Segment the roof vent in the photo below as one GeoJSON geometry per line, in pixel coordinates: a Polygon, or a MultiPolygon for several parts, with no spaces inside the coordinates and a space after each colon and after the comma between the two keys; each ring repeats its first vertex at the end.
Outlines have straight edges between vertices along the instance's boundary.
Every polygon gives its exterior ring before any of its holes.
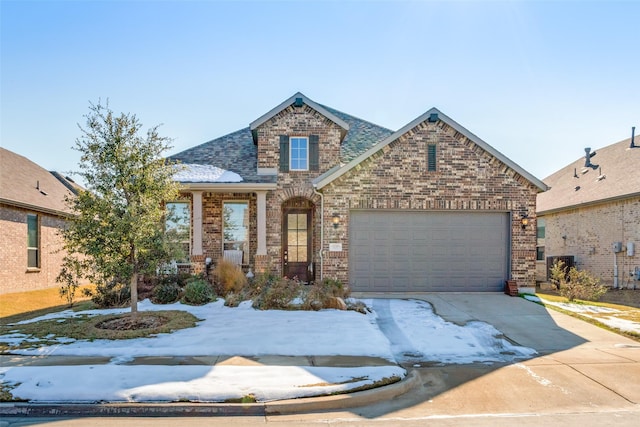
{"type": "Polygon", "coordinates": [[[632,133],[630,145],[630,148],[635,148],[638,146],[635,146],[634,141],[635,131],[635,127],[632,127],[632,133]]]}
{"type": "Polygon", "coordinates": [[[587,147],[583,150],[585,150],[585,162],[584,167],[591,167],[595,166],[591,164],[590,159],[592,157],[596,155],[596,152],[591,153],[591,148],[589,147],[587,147]]]}
{"type": "Polygon", "coordinates": [[[438,113],[432,113],[429,115],[428,122],[433,123],[437,122],[439,118],[438,117],[438,113]]]}
{"type": "Polygon", "coordinates": [[[297,107],[302,107],[304,105],[303,98],[299,97],[295,98],[294,106],[297,107]]]}
{"type": "Polygon", "coordinates": [[[579,178],[579,176],[577,174],[577,170],[578,169],[574,168],[574,173],[573,177],[575,178],[579,178]]]}

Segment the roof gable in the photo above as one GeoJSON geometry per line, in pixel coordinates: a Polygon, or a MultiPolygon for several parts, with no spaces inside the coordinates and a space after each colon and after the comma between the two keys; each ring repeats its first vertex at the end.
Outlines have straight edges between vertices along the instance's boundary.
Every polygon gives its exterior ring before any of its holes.
{"type": "Polygon", "coordinates": [[[583,205],[595,204],[617,199],[640,195],[640,169],[638,165],[640,161],[640,147],[630,148],[630,138],[596,150],[590,158],[591,167],[585,166],[586,155],[581,157],[544,179],[545,183],[549,186],[549,190],[537,196],[537,213],[546,213],[568,209],[583,205]]]}
{"type": "Polygon", "coordinates": [[[342,128],[342,138],[344,138],[349,129],[349,124],[331,112],[321,105],[316,103],[308,98],[300,92],[298,92],[277,106],[254,121],[250,125],[250,129],[255,143],[257,143],[255,131],[258,127],[271,119],[285,109],[293,105],[299,106],[306,105],[313,109],[342,128]]]}
{"type": "Polygon", "coordinates": [[[409,131],[425,121],[435,122],[439,120],[442,121],[503,163],[526,179],[541,191],[546,190],[546,185],[484,141],[450,118],[436,108],[432,108],[425,113],[398,130],[356,157],[342,167],[333,169],[320,176],[314,180],[314,186],[320,189],[346,173],[368,158],[396,140],[409,131]]]}

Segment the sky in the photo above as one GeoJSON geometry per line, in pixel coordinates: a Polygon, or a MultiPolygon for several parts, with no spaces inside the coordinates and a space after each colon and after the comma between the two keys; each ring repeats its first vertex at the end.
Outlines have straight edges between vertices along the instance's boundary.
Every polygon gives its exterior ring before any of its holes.
{"type": "Polygon", "coordinates": [[[584,155],[584,147],[597,149],[630,137],[632,125],[640,128],[640,1],[252,1],[64,1],[0,0],[0,146],[27,157],[45,168],[66,173],[78,171],[79,153],[73,149],[91,103],[107,102],[114,112],[134,113],[146,129],[160,124],[160,135],[174,139],[168,156],[247,126],[299,90],[314,101],[396,131],[431,108],[437,108],[541,180],[584,155]]]}
{"type": "MultiPolygon", "coordinates": [[[[17,344],[26,340],[32,343],[33,349],[12,350],[12,354],[83,357],[86,364],[75,366],[12,366],[8,363],[0,368],[0,382],[14,387],[13,396],[34,401],[176,401],[183,399],[206,401],[220,401],[252,394],[260,401],[318,395],[353,389],[392,377],[404,378],[406,372],[397,363],[443,363],[452,364],[512,362],[537,356],[534,349],[511,344],[493,325],[475,320],[463,326],[446,321],[434,313],[432,306],[425,301],[376,299],[363,301],[372,309],[368,314],[336,310],[306,311],[254,310],[248,300],[236,308],[225,307],[223,299],[203,306],[190,306],[182,304],[156,305],[147,300],[138,303],[140,311],[167,310],[186,310],[201,320],[197,326],[154,337],[125,340],[75,340],[64,337],[49,337],[45,345],[23,334],[14,333],[0,337],[0,341],[17,344]],[[320,356],[340,355],[380,358],[379,363],[366,362],[368,366],[343,367],[331,366],[278,366],[264,362],[238,366],[231,361],[214,365],[151,365],[145,357],[195,356],[203,355],[238,356],[320,356]],[[109,357],[108,363],[93,363],[89,357],[109,357]],[[335,329],[326,326],[340,324],[340,339],[336,340],[335,329]]],[[[66,310],[30,320],[61,319],[72,316],[114,314],[128,309],[78,311],[66,310]]]]}

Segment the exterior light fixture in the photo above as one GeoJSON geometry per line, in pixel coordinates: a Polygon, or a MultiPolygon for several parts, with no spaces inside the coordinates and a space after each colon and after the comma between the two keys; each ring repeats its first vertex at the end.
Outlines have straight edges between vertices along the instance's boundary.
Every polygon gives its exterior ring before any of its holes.
{"type": "Polygon", "coordinates": [[[521,221],[521,225],[522,229],[525,229],[529,223],[529,219],[526,213],[522,215],[521,221]]]}
{"type": "Polygon", "coordinates": [[[339,225],[340,221],[340,217],[339,214],[335,213],[332,216],[332,222],[334,229],[337,229],[339,225]]]}

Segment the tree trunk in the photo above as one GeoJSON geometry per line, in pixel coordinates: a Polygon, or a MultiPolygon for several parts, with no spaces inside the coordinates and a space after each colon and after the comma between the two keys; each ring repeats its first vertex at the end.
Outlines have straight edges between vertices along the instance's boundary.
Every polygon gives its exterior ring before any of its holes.
{"type": "Polygon", "coordinates": [[[131,313],[133,314],[137,313],[137,307],[138,293],[137,288],[138,276],[137,272],[134,272],[131,277],[130,287],[131,301],[131,313]]]}

